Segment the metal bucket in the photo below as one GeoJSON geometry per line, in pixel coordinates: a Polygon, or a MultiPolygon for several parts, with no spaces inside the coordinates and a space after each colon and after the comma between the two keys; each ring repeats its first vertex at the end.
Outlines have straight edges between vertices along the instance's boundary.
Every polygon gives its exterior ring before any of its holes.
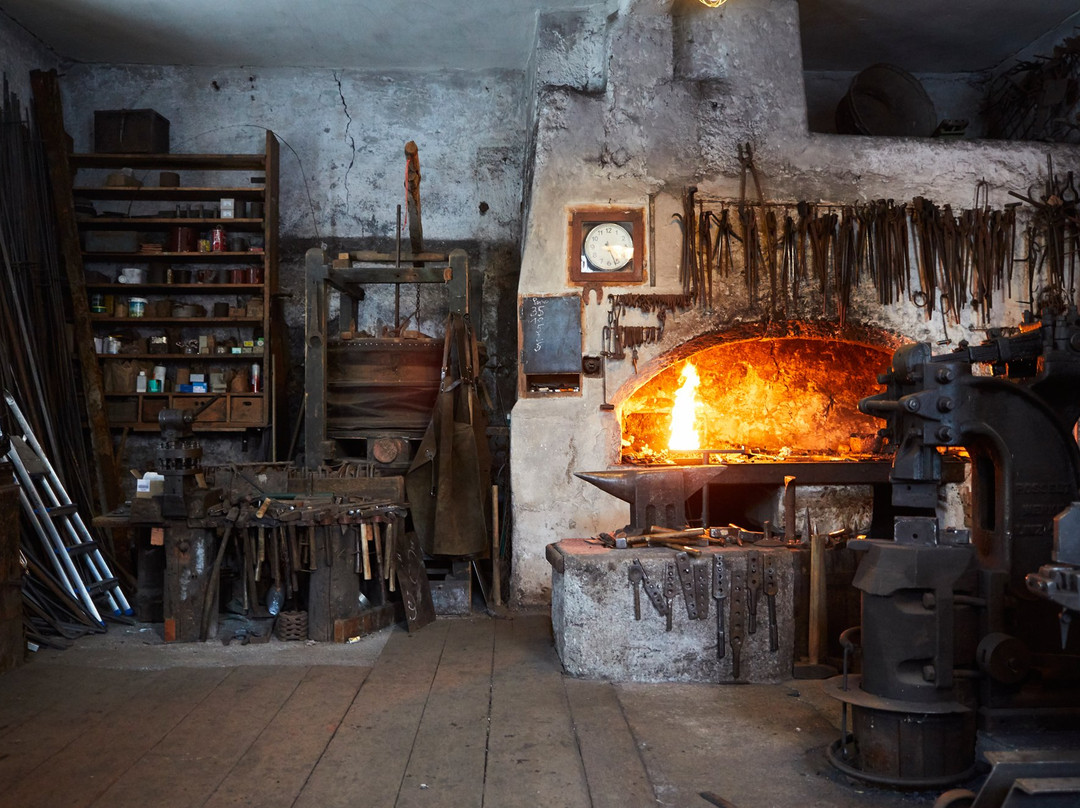
{"type": "Polygon", "coordinates": [[[897,66],[882,63],[870,66],[855,76],[846,95],[841,99],[836,111],[837,133],[881,136],[930,137],[938,125],[937,114],[932,101],[917,78],[897,66]]]}

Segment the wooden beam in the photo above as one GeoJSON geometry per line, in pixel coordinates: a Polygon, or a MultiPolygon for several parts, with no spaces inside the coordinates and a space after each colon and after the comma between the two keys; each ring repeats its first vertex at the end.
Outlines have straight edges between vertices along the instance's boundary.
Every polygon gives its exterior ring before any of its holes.
{"type": "Polygon", "coordinates": [[[60,251],[70,291],[76,349],[82,368],[82,379],[92,450],[95,461],[95,490],[101,512],[107,513],[119,505],[121,496],[118,471],[106,414],[102,372],[95,353],[79,235],[74,214],[69,139],[64,127],[60,90],[56,70],[30,72],[37,123],[47,158],[60,251]]]}

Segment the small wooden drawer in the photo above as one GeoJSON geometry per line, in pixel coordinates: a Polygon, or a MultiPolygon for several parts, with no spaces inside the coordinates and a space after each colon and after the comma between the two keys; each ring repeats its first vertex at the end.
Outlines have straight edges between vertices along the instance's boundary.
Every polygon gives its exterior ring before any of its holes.
{"type": "Polygon", "coordinates": [[[135,423],[138,419],[139,402],[135,396],[129,398],[113,399],[106,400],[106,413],[108,420],[112,423],[135,423]]]}
{"type": "Polygon", "coordinates": [[[231,396],[230,416],[229,421],[236,423],[256,424],[264,421],[264,396],[231,396]]]}
{"type": "MultiPolygon", "coordinates": [[[[223,395],[216,398],[210,406],[197,415],[193,426],[197,431],[199,423],[219,423],[227,420],[227,397],[223,395]]],[[[173,406],[178,409],[189,410],[201,407],[214,397],[206,395],[181,395],[174,395],[173,406]]]]}
{"type": "Polygon", "coordinates": [[[168,395],[155,396],[147,395],[142,398],[141,422],[157,424],[159,413],[164,409],[168,407],[168,395]]]}

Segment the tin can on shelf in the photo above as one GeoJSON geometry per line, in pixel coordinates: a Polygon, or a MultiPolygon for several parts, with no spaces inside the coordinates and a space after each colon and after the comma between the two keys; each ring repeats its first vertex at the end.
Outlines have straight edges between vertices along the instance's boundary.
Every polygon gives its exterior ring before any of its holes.
{"type": "Polygon", "coordinates": [[[224,227],[218,226],[211,229],[211,252],[222,252],[227,251],[226,238],[226,232],[224,227]]]}
{"type": "Polygon", "coordinates": [[[262,392],[261,366],[257,363],[253,363],[251,366],[250,375],[250,384],[251,392],[255,393],[262,392]]]}

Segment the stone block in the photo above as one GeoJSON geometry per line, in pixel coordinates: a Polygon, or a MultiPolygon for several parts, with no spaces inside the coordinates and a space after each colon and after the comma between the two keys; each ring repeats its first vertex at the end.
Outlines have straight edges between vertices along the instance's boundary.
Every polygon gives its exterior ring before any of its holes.
{"type": "Polygon", "coordinates": [[[649,579],[663,587],[667,565],[675,562],[676,550],[664,548],[611,549],[579,539],[565,539],[551,546],[548,559],[552,564],[552,620],[557,651],[567,673],[578,677],[641,682],[777,683],[792,678],[794,636],[793,599],[796,554],[786,548],[761,548],[762,561],[771,555],[778,585],[776,608],[778,649],[770,651],[768,604],[762,586],[757,599],[756,631],[751,634],[745,626],[738,679],[733,678],[731,596],[724,601],[725,655],[717,658],[716,600],[711,597],[712,555],[721,554],[730,584],[732,569],[746,570],[751,547],[702,548],[702,556],[689,560],[707,568],[710,585],[706,619],[690,619],[681,590],[674,597],[672,631],[666,631],[666,619],[655,610],[642,586],[640,622],[634,617],[634,596],[628,573],[634,559],[639,559],[649,579]]]}

